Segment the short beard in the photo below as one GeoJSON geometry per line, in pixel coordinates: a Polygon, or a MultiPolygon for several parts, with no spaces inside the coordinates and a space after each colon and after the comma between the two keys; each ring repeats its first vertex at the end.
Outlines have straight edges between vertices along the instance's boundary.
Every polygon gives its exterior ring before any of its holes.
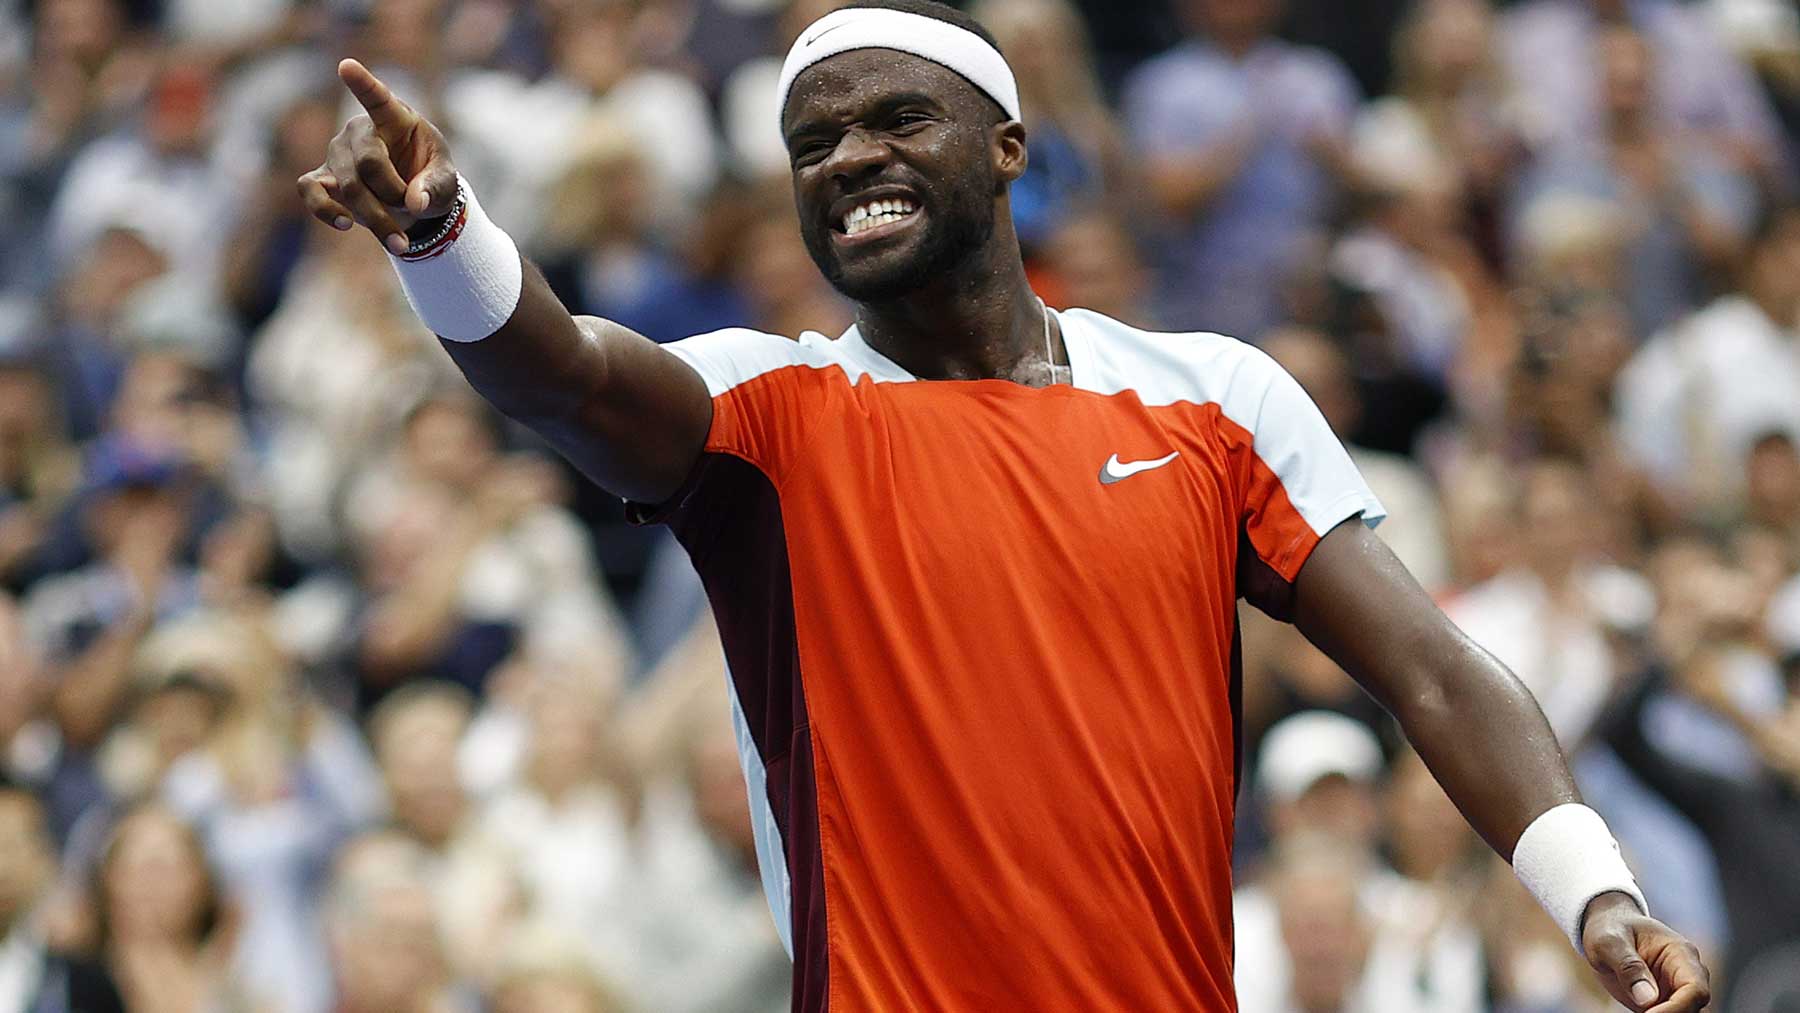
{"type": "Polygon", "coordinates": [[[829,284],[842,295],[858,303],[877,303],[890,301],[915,293],[933,281],[949,276],[988,245],[997,226],[991,186],[966,190],[959,200],[931,209],[926,234],[917,253],[907,261],[874,276],[848,279],[832,247],[829,231],[805,230],[803,236],[808,253],[829,284]]]}

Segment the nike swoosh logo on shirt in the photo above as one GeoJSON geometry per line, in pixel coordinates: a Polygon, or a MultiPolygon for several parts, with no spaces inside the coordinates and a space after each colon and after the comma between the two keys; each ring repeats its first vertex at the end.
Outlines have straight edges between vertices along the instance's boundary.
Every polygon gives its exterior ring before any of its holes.
{"type": "Polygon", "coordinates": [[[1141,473],[1163,467],[1178,458],[1179,452],[1172,452],[1161,459],[1130,462],[1122,462],[1116,453],[1105,462],[1100,472],[1099,481],[1104,485],[1110,485],[1141,473]]]}

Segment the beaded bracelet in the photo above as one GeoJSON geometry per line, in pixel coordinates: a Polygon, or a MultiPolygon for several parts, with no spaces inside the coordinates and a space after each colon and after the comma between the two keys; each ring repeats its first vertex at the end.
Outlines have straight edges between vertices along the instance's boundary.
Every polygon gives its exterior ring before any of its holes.
{"type": "Polygon", "coordinates": [[[457,192],[449,212],[442,218],[439,228],[431,235],[425,238],[412,241],[405,252],[399,255],[399,259],[410,262],[428,259],[442,253],[460,234],[467,221],[468,203],[466,188],[459,174],[457,181],[457,192]]]}

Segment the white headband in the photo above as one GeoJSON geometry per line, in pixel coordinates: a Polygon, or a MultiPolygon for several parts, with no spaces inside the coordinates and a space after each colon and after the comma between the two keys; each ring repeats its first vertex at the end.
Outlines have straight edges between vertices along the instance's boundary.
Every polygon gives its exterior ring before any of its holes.
{"type": "Polygon", "coordinates": [[[959,74],[1000,105],[1012,120],[1022,119],[1017,84],[1007,63],[998,50],[974,33],[935,18],[892,9],[847,7],[825,15],[803,31],[789,52],[780,73],[777,114],[783,112],[793,83],[804,70],[824,59],[851,50],[877,48],[897,50],[935,62],[959,74]]]}

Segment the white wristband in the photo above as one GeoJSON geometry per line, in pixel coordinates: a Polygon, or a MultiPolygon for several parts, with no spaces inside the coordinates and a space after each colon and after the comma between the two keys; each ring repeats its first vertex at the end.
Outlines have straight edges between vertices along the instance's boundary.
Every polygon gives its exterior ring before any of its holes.
{"type": "Polygon", "coordinates": [[[518,305],[522,289],[523,269],[519,253],[511,238],[487,217],[466,181],[458,177],[464,202],[463,221],[451,223],[448,238],[428,249],[408,256],[390,256],[410,304],[426,326],[444,339],[459,342],[475,342],[490,336],[508,321],[518,305]]]}
{"type": "Polygon", "coordinates": [[[1582,950],[1580,931],[1588,904],[1600,894],[1616,891],[1629,895],[1646,915],[1648,906],[1615,840],[1601,816],[1585,805],[1570,803],[1556,806],[1535,818],[1516,842],[1512,862],[1517,877],[1569,937],[1577,952],[1582,950]]]}

